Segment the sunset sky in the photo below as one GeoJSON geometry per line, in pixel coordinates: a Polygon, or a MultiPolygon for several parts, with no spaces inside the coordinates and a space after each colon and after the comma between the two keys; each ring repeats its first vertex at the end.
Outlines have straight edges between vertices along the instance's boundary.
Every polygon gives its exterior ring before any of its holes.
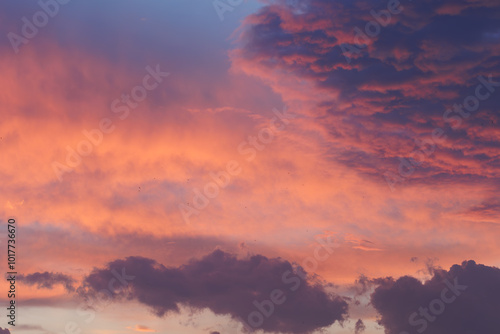
{"type": "Polygon", "coordinates": [[[277,333],[396,334],[498,334],[500,329],[500,23],[499,0],[79,0],[1,0],[0,5],[0,160],[1,267],[7,273],[7,220],[16,219],[16,326],[8,325],[8,281],[0,284],[1,317],[0,334],[130,334],[134,333],[195,334],[277,333]]]}

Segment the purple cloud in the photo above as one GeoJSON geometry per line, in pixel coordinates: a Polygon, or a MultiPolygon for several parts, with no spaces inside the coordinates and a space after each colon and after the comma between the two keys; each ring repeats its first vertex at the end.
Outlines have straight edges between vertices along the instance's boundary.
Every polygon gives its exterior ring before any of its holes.
{"type": "Polygon", "coordinates": [[[20,282],[31,286],[35,285],[39,288],[53,289],[54,285],[60,284],[64,286],[66,290],[70,291],[74,291],[73,285],[75,281],[72,277],[61,273],[43,272],[44,273],[36,272],[35,273],[24,275],[18,275],[17,278],[20,282]]]}
{"type": "Polygon", "coordinates": [[[320,328],[330,326],[336,321],[343,321],[347,313],[347,303],[341,298],[325,291],[322,285],[301,278],[290,262],[277,258],[267,258],[258,254],[245,259],[240,259],[219,249],[199,260],[192,260],[188,263],[176,268],[166,267],[150,259],[139,257],[129,257],[123,260],[117,260],[110,263],[103,269],[96,269],[85,278],[80,292],[86,295],[96,294],[103,289],[109,289],[111,298],[119,299],[121,295],[114,287],[110,289],[110,282],[116,281],[119,274],[127,279],[128,298],[132,298],[152,308],[158,316],[163,316],[180,311],[178,306],[182,305],[198,309],[209,309],[216,314],[231,315],[234,319],[246,321],[246,325],[269,332],[296,333],[308,333],[320,328]]]}
{"type": "Polygon", "coordinates": [[[366,328],[363,321],[360,319],[359,318],[355,325],[355,334],[360,334],[364,332],[366,328]]]}
{"type": "Polygon", "coordinates": [[[432,278],[423,283],[415,278],[407,276],[395,280],[391,278],[380,279],[372,281],[378,285],[371,297],[371,302],[381,316],[379,323],[384,326],[387,334],[416,333],[437,334],[469,334],[496,333],[500,327],[500,318],[498,314],[500,310],[500,269],[479,264],[471,260],[458,265],[453,265],[450,270],[434,269],[432,278]]]}

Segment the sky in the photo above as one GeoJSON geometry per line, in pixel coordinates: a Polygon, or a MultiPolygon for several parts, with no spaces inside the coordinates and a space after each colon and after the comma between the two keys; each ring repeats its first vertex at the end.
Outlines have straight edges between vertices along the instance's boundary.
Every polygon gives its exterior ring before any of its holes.
{"type": "Polygon", "coordinates": [[[15,297],[7,296],[13,282],[2,280],[0,299],[3,311],[0,334],[121,334],[146,333],[209,334],[263,333],[414,334],[495,334],[500,326],[500,112],[500,3],[495,0],[190,0],[4,0],[0,2],[0,176],[1,264],[4,273],[9,272],[7,247],[15,241],[15,297]],[[15,320],[9,317],[11,301],[15,301],[15,320]]]}

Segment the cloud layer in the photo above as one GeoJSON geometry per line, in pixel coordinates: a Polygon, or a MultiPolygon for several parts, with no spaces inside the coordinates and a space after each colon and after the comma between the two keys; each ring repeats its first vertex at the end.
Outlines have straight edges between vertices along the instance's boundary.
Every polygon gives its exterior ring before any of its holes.
{"type": "MultiPolygon", "coordinates": [[[[49,319],[70,317],[73,305],[66,291],[95,266],[100,268],[88,277],[87,289],[109,288],[109,281],[126,265],[142,279],[129,282],[131,298],[148,306],[129,317],[126,306],[118,303],[100,314],[100,321],[117,331],[139,323],[162,332],[186,332],[187,309],[205,309],[203,331],[226,333],[226,314],[248,321],[248,316],[277,288],[286,292],[286,302],[276,306],[272,317],[264,319],[262,328],[269,331],[309,331],[335,323],[332,330],[375,333],[374,310],[357,304],[350,323],[342,329],[337,323],[346,317],[343,301],[311,279],[292,292],[293,283],[282,283],[281,270],[294,272],[292,264],[313,259],[319,241],[337,235],[335,253],[308,271],[348,290],[356,277],[417,276],[427,257],[447,267],[466,258],[498,267],[500,220],[499,132],[500,78],[500,17],[498,1],[477,0],[407,1],[341,0],[272,0],[243,2],[220,23],[210,0],[183,1],[90,0],[69,2],[15,54],[7,38],[0,39],[0,115],[0,151],[9,163],[0,164],[0,221],[14,216],[22,227],[23,260],[19,272],[36,274],[24,275],[19,301],[43,320],[35,325],[56,333],[63,330],[49,319]],[[193,205],[195,195],[234,159],[243,168],[187,225],[179,211],[179,204],[193,205]],[[54,162],[67,163],[68,148],[74,150],[105,117],[117,127],[59,181],[52,167],[54,162]],[[122,120],[110,105],[142,84],[148,65],[172,73],[122,120]],[[285,105],[296,117],[263,148],[252,147],[256,157],[250,161],[237,148],[270,124],[274,108],[282,110],[285,105]],[[239,254],[247,252],[266,255],[244,258],[218,252],[188,264],[188,258],[200,258],[217,248],[239,254]],[[148,322],[149,308],[170,317],[148,322]],[[440,128],[447,139],[438,141],[431,133],[440,128]],[[387,171],[394,185],[393,193],[383,177],[387,171]],[[234,33],[234,45],[230,37],[240,18],[244,24],[234,33]],[[424,160],[410,171],[411,161],[424,160]]],[[[21,33],[22,19],[42,9],[37,1],[4,1],[0,3],[0,31],[21,33]]],[[[383,295],[378,306],[388,329],[407,323],[411,310],[399,320],[391,319],[398,311],[383,295]]],[[[430,288],[410,277],[400,280],[429,297],[422,307],[429,307],[430,288]]],[[[451,303],[439,319],[429,324],[429,330],[459,304],[451,303]]],[[[378,280],[390,290],[399,280],[378,280]]]]}
{"type": "Polygon", "coordinates": [[[340,162],[361,173],[379,177],[389,171],[403,179],[390,179],[400,185],[411,179],[417,184],[444,183],[451,177],[458,182],[493,182],[497,192],[500,181],[500,139],[498,106],[500,99],[500,62],[497,57],[500,50],[500,7],[497,2],[488,0],[472,1],[391,1],[382,3],[378,1],[329,1],[317,0],[295,1],[276,0],[248,18],[236,43],[238,47],[232,53],[235,68],[265,80],[281,93],[286,101],[300,100],[308,105],[306,113],[324,126],[323,135],[329,147],[324,154],[326,158],[340,162]],[[402,158],[406,161],[402,172],[397,172],[402,158]]]}

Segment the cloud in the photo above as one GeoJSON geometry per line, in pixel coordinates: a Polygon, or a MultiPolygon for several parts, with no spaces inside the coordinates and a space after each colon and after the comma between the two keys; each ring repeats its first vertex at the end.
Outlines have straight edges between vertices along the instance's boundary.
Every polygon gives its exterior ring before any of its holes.
{"type": "Polygon", "coordinates": [[[43,272],[35,272],[35,273],[24,275],[18,275],[17,277],[19,281],[25,284],[30,285],[35,285],[39,288],[53,289],[54,285],[60,284],[64,286],[66,290],[70,291],[74,291],[73,285],[75,281],[72,277],[61,273],[43,272]]]}
{"type": "Polygon", "coordinates": [[[7,329],[2,329],[0,326],[0,334],[10,334],[10,331],[7,329]]]}
{"type": "Polygon", "coordinates": [[[433,129],[442,128],[448,139],[439,143],[434,155],[430,154],[412,176],[416,182],[425,183],[446,182],[451,175],[460,181],[492,179],[498,181],[500,177],[499,116],[497,110],[500,94],[498,88],[490,94],[481,88],[489,96],[470,113],[463,107],[466,97],[473,95],[480,75],[499,82],[500,68],[499,52],[500,6],[497,2],[488,0],[470,1],[432,1],[402,2],[397,14],[390,14],[386,2],[357,0],[310,0],[296,1],[274,0],[255,14],[247,18],[236,41],[236,47],[231,54],[234,68],[260,78],[271,85],[287,102],[300,101],[307,104],[303,112],[321,124],[330,149],[325,151],[324,157],[339,162],[363,174],[378,177],[386,170],[397,170],[401,158],[407,158],[425,140],[430,140],[433,129]],[[377,26],[376,33],[365,32],[370,23],[377,26]],[[356,48],[357,52],[344,52],[346,47],[356,48]],[[454,109],[454,104],[460,104],[464,110],[454,109]],[[449,108],[451,112],[444,119],[444,114],[449,108]],[[452,129],[459,122],[458,129],[452,129]]]}
{"type": "Polygon", "coordinates": [[[363,333],[366,328],[366,327],[361,319],[358,319],[358,320],[355,325],[355,334],[359,334],[363,333]]]}
{"type": "Polygon", "coordinates": [[[465,261],[460,265],[453,265],[449,271],[438,269],[434,269],[432,278],[423,283],[415,278],[408,276],[402,277],[396,280],[389,278],[374,280],[378,285],[371,297],[371,302],[381,316],[379,323],[384,326],[387,334],[412,333],[416,332],[430,334],[453,334],[492,333],[497,332],[500,327],[500,319],[497,314],[500,308],[500,269],[479,264],[472,261],[465,261]]]}
{"type": "MultiPolygon", "coordinates": [[[[200,310],[207,308],[216,314],[230,315],[234,318],[247,320],[250,314],[258,309],[253,305],[270,299],[270,293],[276,289],[282,290],[286,299],[282,304],[274,305],[274,311],[259,328],[267,332],[305,333],[331,325],[336,321],[343,321],[347,311],[347,303],[341,298],[326,292],[318,282],[302,281],[293,274],[295,270],[292,264],[279,258],[267,258],[258,254],[245,259],[240,259],[219,249],[199,260],[192,260],[187,264],[174,268],[168,268],[150,259],[139,257],[131,257],[109,263],[106,268],[96,269],[85,278],[80,292],[87,295],[95,294],[103,289],[108,289],[117,272],[134,278],[127,278],[129,293],[128,297],[152,308],[159,317],[179,312],[181,305],[200,310]]],[[[112,290],[112,297],[116,299],[120,298],[120,294],[112,290]]]]}

